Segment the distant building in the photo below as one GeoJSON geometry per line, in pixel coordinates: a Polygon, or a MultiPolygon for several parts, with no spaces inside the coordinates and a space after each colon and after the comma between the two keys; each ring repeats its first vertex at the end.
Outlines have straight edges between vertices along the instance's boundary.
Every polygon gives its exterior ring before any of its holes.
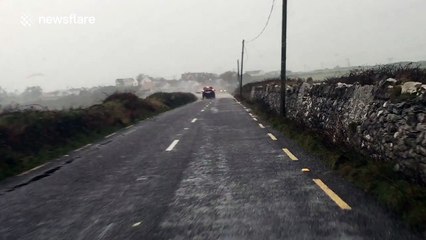
{"type": "Polygon", "coordinates": [[[119,87],[133,87],[138,86],[138,81],[134,80],[136,79],[130,78],[125,78],[121,79],[116,79],[116,86],[119,87]]]}

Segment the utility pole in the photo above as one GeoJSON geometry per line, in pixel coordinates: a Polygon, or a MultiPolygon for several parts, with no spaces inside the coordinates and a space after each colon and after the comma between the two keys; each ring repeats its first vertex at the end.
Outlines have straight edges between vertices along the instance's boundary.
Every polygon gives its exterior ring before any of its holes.
{"type": "Polygon", "coordinates": [[[287,27],[287,0],[283,0],[283,4],[282,29],[282,41],[281,62],[281,104],[280,108],[281,116],[286,117],[287,117],[286,98],[286,47],[287,27]]]}
{"type": "Polygon", "coordinates": [[[244,48],[245,40],[242,40],[242,50],[241,65],[240,80],[240,95],[241,99],[243,97],[242,94],[242,89],[243,79],[243,75],[244,59],[244,48]]]}
{"type": "Polygon", "coordinates": [[[239,83],[240,75],[240,66],[239,59],[237,59],[237,80],[239,83]]]}

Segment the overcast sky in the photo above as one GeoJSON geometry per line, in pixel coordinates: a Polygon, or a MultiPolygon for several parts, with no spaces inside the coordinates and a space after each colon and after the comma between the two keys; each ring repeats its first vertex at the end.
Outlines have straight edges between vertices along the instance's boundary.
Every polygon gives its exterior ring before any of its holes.
{"type": "MultiPolygon", "coordinates": [[[[27,86],[40,85],[46,90],[114,84],[115,78],[134,77],[140,73],[171,78],[175,76],[179,78],[181,73],[202,71],[219,73],[236,68],[236,60],[240,57],[241,40],[254,38],[264,26],[273,0],[61,0],[0,0],[0,86],[10,91],[21,90],[27,86]],[[39,23],[40,17],[68,17],[72,15],[94,17],[95,23],[77,24],[55,24],[39,23]]],[[[288,69],[293,71],[317,69],[327,67],[384,63],[391,61],[411,61],[426,60],[426,0],[288,0],[288,69]]],[[[276,0],[269,26],[259,39],[247,45],[246,70],[279,70],[280,60],[282,0],[276,0]]]]}

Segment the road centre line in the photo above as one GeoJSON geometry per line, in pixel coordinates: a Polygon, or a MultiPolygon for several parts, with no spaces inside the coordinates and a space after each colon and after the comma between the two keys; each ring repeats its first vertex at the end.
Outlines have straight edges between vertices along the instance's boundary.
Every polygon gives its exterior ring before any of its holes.
{"type": "Polygon", "coordinates": [[[176,146],[179,141],[180,140],[174,140],[166,150],[167,151],[172,151],[175,146],[176,146]]]}
{"type": "Polygon", "coordinates": [[[138,223],[134,223],[132,226],[132,227],[136,227],[140,225],[141,225],[142,222],[136,222],[138,223]]]}
{"type": "Polygon", "coordinates": [[[273,134],[269,133],[267,134],[272,140],[277,141],[277,139],[273,134]]]}
{"type": "Polygon", "coordinates": [[[259,127],[261,128],[265,128],[265,126],[263,124],[259,123],[259,127]]]}
{"type": "Polygon", "coordinates": [[[197,118],[194,118],[191,122],[191,123],[195,123],[197,120],[197,118]]]}
{"type": "Polygon", "coordinates": [[[286,148],[281,149],[285,152],[283,153],[286,153],[289,158],[294,161],[297,161],[298,159],[294,154],[290,152],[291,151],[286,148]]]}
{"type": "Polygon", "coordinates": [[[346,210],[351,210],[352,208],[335,193],[324,183],[319,179],[313,179],[314,182],[330,197],[341,209],[346,210]]]}

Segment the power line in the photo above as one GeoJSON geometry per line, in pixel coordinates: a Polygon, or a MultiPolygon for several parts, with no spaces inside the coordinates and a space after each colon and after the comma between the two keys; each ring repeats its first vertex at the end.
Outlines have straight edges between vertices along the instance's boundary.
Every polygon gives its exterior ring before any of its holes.
{"type": "Polygon", "coordinates": [[[264,32],[269,24],[270,20],[271,17],[274,9],[275,1],[277,0],[273,0],[272,3],[271,9],[265,25],[261,31],[257,36],[252,39],[247,41],[247,43],[252,42],[258,39],[264,32]]]}

